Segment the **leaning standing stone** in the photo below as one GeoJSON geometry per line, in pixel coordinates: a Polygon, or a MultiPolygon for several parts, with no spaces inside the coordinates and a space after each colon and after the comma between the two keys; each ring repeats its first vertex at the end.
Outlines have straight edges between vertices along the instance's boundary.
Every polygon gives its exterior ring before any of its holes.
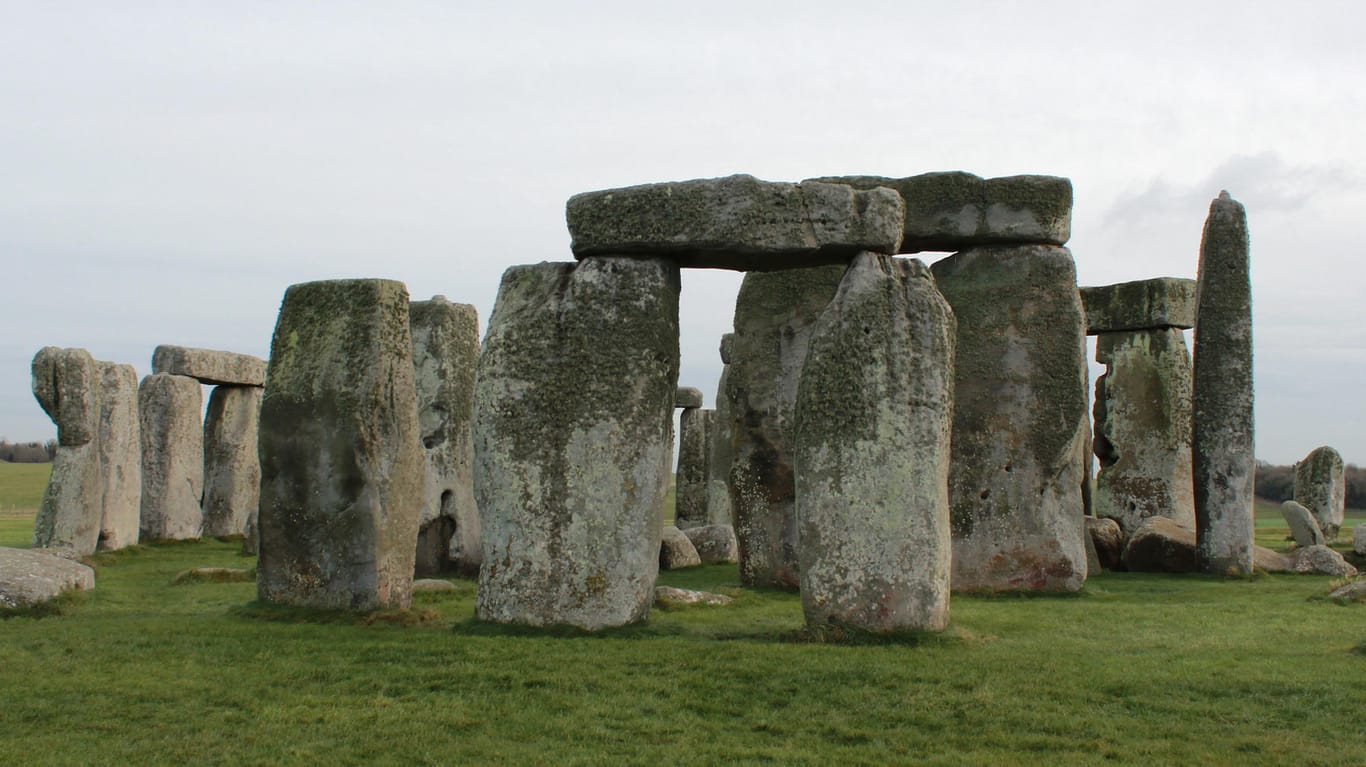
{"type": "Polygon", "coordinates": [[[409,323],[409,297],[403,283],[388,280],[360,279],[295,284],[286,291],[273,337],[267,382],[261,409],[260,452],[262,474],[259,525],[258,594],[263,601],[327,609],[370,610],[410,605],[417,522],[422,500],[423,473],[409,323]]]}
{"type": "Polygon", "coordinates": [[[114,550],[137,544],[139,537],[142,483],[140,431],[138,407],[138,378],[132,365],[97,361],[101,382],[99,449],[103,487],[101,498],[101,519],[98,548],[102,550],[114,550]]]}
{"type": "Polygon", "coordinates": [[[246,535],[249,520],[258,513],[260,485],[260,466],[258,452],[259,413],[263,389],[256,387],[219,385],[211,392],[204,424],[204,536],[246,535]]]}
{"type": "Polygon", "coordinates": [[[663,504],[670,469],[672,416],[678,371],[678,267],[668,260],[601,257],[574,264],[552,263],[512,267],[505,272],[480,356],[474,396],[474,483],[482,524],[484,552],[475,612],[481,620],[530,625],[569,624],[590,630],[640,621],[648,615],[657,571],[663,504]]]}
{"type": "Polygon", "coordinates": [[[1304,547],[1324,544],[1325,539],[1313,515],[1306,507],[1292,500],[1284,502],[1281,507],[1282,515],[1290,530],[1292,536],[1298,546],[1304,547]]]}
{"type": "Polygon", "coordinates": [[[142,453],[142,484],[140,538],[145,540],[200,538],[203,526],[202,498],[204,457],[201,384],[193,378],[162,373],[145,376],[139,388],[139,416],[142,453]]]}
{"type": "Polygon", "coordinates": [[[1060,247],[1029,245],[965,250],[932,265],[935,280],[954,311],[958,324],[952,453],[949,488],[952,513],[954,590],[1077,590],[1087,574],[1081,487],[1088,420],[1085,323],[1070,252],[1060,247]]]}
{"type": "Polygon", "coordinates": [[[880,633],[945,629],[949,615],[950,554],[948,481],[953,404],[955,320],[922,262],[866,253],[856,257],[812,332],[795,407],[794,443],[802,605],[808,625],[834,623],[880,633]]]}
{"type": "Polygon", "coordinates": [[[1329,540],[1336,538],[1344,520],[1346,491],[1343,459],[1333,447],[1323,446],[1312,451],[1295,466],[1294,491],[1294,500],[1301,504],[1313,514],[1324,536],[1329,540]]]}
{"type": "Polygon", "coordinates": [[[86,350],[45,347],[36,354],[32,363],[32,386],[36,399],[58,427],[58,446],[42,502],[34,521],[34,547],[68,549],[78,557],[95,553],[101,524],[103,485],[98,439],[100,408],[100,382],[97,364],[86,350]]]}
{"type": "Polygon", "coordinates": [[[1254,445],[1252,321],[1248,231],[1244,207],[1223,192],[1211,204],[1201,243],[1193,373],[1192,459],[1199,568],[1205,572],[1223,574],[1249,574],[1253,573],[1253,513],[1255,458],[1254,445]]]}
{"type": "Polygon", "coordinates": [[[715,411],[698,407],[690,407],[682,410],[680,417],[679,455],[675,487],[675,525],[680,528],[708,525],[707,490],[709,443],[714,421],[715,411]]]}

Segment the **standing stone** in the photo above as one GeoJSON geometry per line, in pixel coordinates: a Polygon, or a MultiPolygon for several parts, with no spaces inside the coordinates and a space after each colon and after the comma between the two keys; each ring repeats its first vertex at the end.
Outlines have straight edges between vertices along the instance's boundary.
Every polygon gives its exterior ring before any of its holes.
{"type": "Polygon", "coordinates": [[[709,473],[709,444],[715,418],[715,410],[694,407],[683,409],[680,415],[680,434],[675,499],[675,524],[679,529],[705,525],[709,523],[707,504],[707,485],[709,473]]]}
{"type": "Polygon", "coordinates": [[[34,525],[33,546],[40,548],[63,548],[80,557],[95,553],[101,524],[103,484],[98,441],[100,406],[100,382],[97,364],[86,350],[45,347],[36,354],[32,362],[32,389],[40,405],[58,427],[58,444],[50,476],[34,525]]]}
{"type": "Polygon", "coordinates": [[[1193,377],[1192,458],[1199,569],[1207,573],[1247,575],[1253,572],[1254,519],[1253,514],[1255,465],[1252,323],[1248,231],[1244,207],[1223,192],[1212,203],[1202,237],[1198,280],[1193,377]]]}
{"type": "Polygon", "coordinates": [[[1096,382],[1093,449],[1100,462],[1093,505],[1095,516],[1113,519],[1119,524],[1125,536],[1132,535],[1148,516],[1166,516],[1184,527],[1194,529],[1194,503],[1191,473],[1190,431],[1191,362],[1180,329],[1105,332],[1098,336],[1096,358],[1107,370],[1096,382]]]}
{"type": "Polygon", "coordinates": [[[953,402],[955,318],[923,262],[866,253],[857,255],[812,331],[795,407],[794,445],[802,604],[807,625],[833,623],[881,633],[944,629],[948,624],[951,550],[948,488],[953,402]]]}
{"type": "Polygon", "coordinates": [[[1353,546],[1353,552],[1359,556],[1366,556],[1366,523],[1355,525],[1352,530],[1353,546]]]}
{"type": "Polygon", "coordinates": [[[142,484],[140,431],[138,407],[138,378],[132,365],[97,361],[101,383],[99,450],[103,487],[101,498],[101,518],[98,548],[105,551],[120,549],[138,543],[139,537],[142,484]]]}
{"type": "Polygon", "coordinates": [[[473,490],[471,425],[474,380],[479,348],[477,311],[472,305],[452,303],[439,294],[428,301],[411,302],[410,316],[421,438],[425,459],[425,480],[423,502],[419,523],[415,568],[418,575],[433,575],[452,569],[471,575],[476,574],[482,560],[479,517],[473,490]]]}
{"type": "Polygon", "coordinates": [[[1324,536],[1330,541],[1336,538],[1344,521],[1346,488],[1343,461],[1339,453],[1331,447],[1323,446],[1313,450],[1295,466],[1293,498],[1313,514],[1324,536]]]}
{"type": "Polygon", "coordinates": [[[260,424],[261,491],[259,525],[258,595],[263,601],[327,609],[368,610],[409,607],[418,519],[422,500],[423,472],[409,322],[409,298],[404,284],[392,280],[360,279],[296,283],[286,291],[274,333],[260,424]]]}
{"type": "Polygon", "coordinates": [[[678,267],[669,260],[594,257],[576,264],[554,263],[512,267],[505,272],[480,356],[474,398],[474,483],[482,524],[484,552],[475,612],[481,620],[532,625],[569,624],[590,630],[640,621],[648,615],[657,571],[664,497],[670,472],[672,416],[678,371],[678,267]]]}
{"type": "Polygon", "coordinates": [[[954,590],[1077,590],[1087,574],[1081,484],[1088,419],[1085,323],[1070,252],[1062,247],[1026,245],[966,250],[933,264],[933,275],[958,320],[952,456],[949,490],[952,513],[954,590]]]}
{"type": "Polygon", "coordinates": [[[218,385],[211,392],[204,424],[204,490],[203,507],[205,536],[245,535],[251,518],[258,514],[261,472],[258,451],[259,415],[263,389],[257,387],[218,385]]]}
{"type": "Polygon", "coordinates": [[[729,477],[730,503],[740,554],[740,575],[743,585],[797,589],[799,585],[791,434],[793,409],[807,346],[815,321],[834,295],[846,266],[826,267],[746,274],[737,297],[725,395],[731,407],[733,457],[729,477]]]}
{"type": "Polygon", "coordinates": [[[1284,502],[1281,507],[1282,515],[1290,530],[1292,536],[1298,546],[1304,547],[1324,544],[1325,539],[1311,511],[1304,506],[1292,500],[1284,502]]]}
{"type": "Polygon", "coordinates": [[[708,448],[708,469],[706,502],[708,525],[733,525],[729,479],[734,457],[734,409],[729,393],[729,348],[733,340],[733,334],[726,334],[721,342],[723,368],[719,379],[715,412],[713,416],[708,448]]]}
{"type": "Polygon", "coordinates": [[[200,538],[204,519],[201,504],[204,474],[204,451],[201,384],[196,380],[185,376],[157,373],[145,377],[140,384],[138,397],[142,479],[140,534],[142,540],[171,540],[200,538]]]}

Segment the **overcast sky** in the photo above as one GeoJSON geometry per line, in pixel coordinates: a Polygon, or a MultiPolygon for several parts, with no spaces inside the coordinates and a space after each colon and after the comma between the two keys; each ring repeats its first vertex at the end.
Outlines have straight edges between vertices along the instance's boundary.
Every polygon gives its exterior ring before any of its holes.
{"type": "MultiPolygon", "coordinates": [[[[1210,200],[1224,187],[1248,209],[1252,242],[1258,457],[1288,464],[1322,443],[1337,446],[1348,462],[1366,462],[1366,290],[1361,279],[1366,232],[1358,223],[1366,206],[1366,58],[1359,41],[1366,11],[1356,3],[861,2],[839,11],[830,2],[546,3],[394,2],[0,2],[0,249],[6,268],[5,332],[0,335],[0,435],[14,441],[56,436],[30,391],[29,360],[44,345],[77,346],[148,373],[153,346],[164,342],[266,355],[279,301],[289,283],[339,277],[385,277],[404,281],[415,299],[438,294],[475,305],[486,322],[504,269],[514,264],[571,259],[563,202],[576,191],[746,172],[773,181],[852,172],[896,176],[959,168],[985,176],[1040,172],[1071,177],[1076,195],[1071,246],[1084,286],[1160,276],[1195,276],[1201,230],[1210,200]]],[[[683,275],[681,383],[701,387],[712,405],[719,371],[718,340],[730,327],[738,274],[689,270],[683,275]]]]}

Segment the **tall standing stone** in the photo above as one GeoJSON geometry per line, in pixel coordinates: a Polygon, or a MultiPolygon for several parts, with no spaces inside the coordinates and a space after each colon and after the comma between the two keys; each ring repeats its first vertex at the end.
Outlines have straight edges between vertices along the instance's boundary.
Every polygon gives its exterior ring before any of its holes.
{"type": "Polygon", "coordinates": [[[1087,576],[1081,489],[1088,412],[1085,322],[1071,254],[1066,248],[1042,245],[978,248],[957,253],[932,265],[933,274],[958,321],[952,457],[949,486],[952,514],[954,590],[1077,590],[1087,576]]]}
{"type": "Polygon", "coordinates": [[[140,384],[138,397],[142,479],[140,536],[142,540],[193,539],[202,536],[203,518],[201,503],[203,489],[204,451],[201,384],[193,378],[165,373],[156,373],[145,377],[140,384]]]}
{"type": "Polygon", "coordinates": [[[715,410],[697,407],[683,408],[680,417],[679,453],[675,487],[675,525],[682,529],[709,524],[707,505],[707,485],[709,473],[709,444],[715,418],[715,410]]]}
{"type": "Polygon", "coordinates": [[[723,368],[719,379],[715,411],[713,415],[708,447],[707,507],[708,525],[733,525],[729,479],[734,456],[734,410],[729,393],[729,349],[733,341],[733,334],[725,334],[721,343],[723,368]]]}
{"type": "Polygon", "coordinates": [[[813,328],[795,407],[796,508],[800,532],[800,570],[802,602],[807,624],[836,623],[879,633],[945,629],[948,623],[951,549],[948,486],[953,405],[955,326],[953,314],[923,262],[865,253],[855,257],[832,300],[813,328]]]}
{"type": "Polygon", "coordinates": [[[246,535],[251,519],[258,514],[261,472],[258,451],[259,415],[263,389],[253,386],[218,385],[211,392],[204,422],[204,493],[203,498],[204,536],[246,535]]]}
{"type": "Polygon", "coordinates": [[[423,502],[419,523],[415,568],[417,575],[430,575],[452,569],[475,575],[481,564],[480,522],[473,489],[471,424],[474,380],[479,350],[478,319],[475,306],[453,303],[439,295],[427,301],[412,301],[410,315],[421,437],[425,461],[425,478],[423,502]]]}
{"type": "Polygon", "coordinates": [[[138,378],[132,365],[97,361],[101,382],[99,449],[103,487],[101,498],[101,518],[98,548],[102,550],[115,550],[136,544],[139,540],[142,482],[140,431],[138,405],[138,378]]]}
{"type": "Polygon", "coordinates": [[[1254,435],[1253,361],[1249,243],[1246,214],[1242,205],[1223,192],[1212,202],[1203,233],[1199,264],[1193,376],[1192,454],[1198,565],[1203,572],[1226,574],[1249,574],[1253,571],[1254,435]]]}
{"type": "Polygon", "coordinates": [[[649,613],[657,571],[664,495],[670,470],[672,415],[678,371],[678,266],[670,260],[593,257],[576,264],[554,263],[512,267],[505,272],[480,356],[475,388],[474,433],[474,483],[482,524],[484,554],[475,612],[482,620],[533,625],[570,624],[591,630],[643,620],[649,613]]]}
{"type": "Polygon", "coordinates": [[[36,400],[58,427],[58,444],[50,476],[34,525],[34,546],[40,548],[63,548],[81,556],[93,554],[97,547],[101,521],[103,485],[98,439],[100,408],[100,382],[97,364],[85,349],[45,347],[36,354],[32,362],[32,387],[36,400]]]}
{"type": "Polygon", "coordinates": [[[259,524],[258,594],[263,601],[329,609],[367,610],[406,607],[410,604],[417,523],[422,501],[423,473],[409,323],[409,296],[402,282],[360,278],[295,284],[286,291],[275,329],[261,410],[260,451],[262,473],[259,524]]]}
{"type": "Polygon", "coordinates": [[[792,418],[797,389],[813,325],[836,291],[846,267],[842,265],[746,274],[737,297],[725,395],[732,409],[733,453],[729,478],[730,502],[740,554],[740,577],[745,585],[795,589],[799,587],[797,530],[794,507],[795,495],[792,450],[792,418]]]}
{"type": "Polygon", "coordinates": [[[1323,446],[1313,450],[1295,466],[1293,499],[1311,512],[1324,536],[1330,540],[1336,538],[1344,521],[1346,490],[1343,459],[1333,447],[1323,446]]]}

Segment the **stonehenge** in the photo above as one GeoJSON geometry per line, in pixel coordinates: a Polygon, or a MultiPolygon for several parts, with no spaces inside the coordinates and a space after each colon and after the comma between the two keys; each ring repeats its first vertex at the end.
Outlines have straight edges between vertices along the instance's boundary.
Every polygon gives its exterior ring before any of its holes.
{"type": "Polygon", "coordinates": [[[715,419],[715,410],[702,408],[700,391],[694,405],[681,408],[679,432],[679,452],[675,486],[675,525],[682,529],[704,525],[709,523],[708,500],[708,488],[710,448],[715,419]]]}
{"type": "Polygon", "coordinates": [[[219,385],[212,390],[204,420],[203,467],[203,536],[245,535],[252,517],[259,507],[260,467],[257,445],[262,388],[254,386],[219,385]]]}
{"type": "Polygon", "coordinates": [[[141,437],[142,488],[139,537],[144,540],[174,540],[200,538],[203,531],[204,432],[201,418],[202,394],[199,382],[189,377],[166,373],[155,373],[144,378],[139,387],[139,425],[141,437]]]}
{"type": "Polygon", "coordinates": [[[1293,495],[1295,501],[1310,511],[1322,533],[1329,540],[1336,538],[1343,523],[1346,491],[1343,460],[1336,450],[1326,445],[1313,450],[1295,466],[1293,495]]]}
{"type": "Polygon", "coordinates": [[[142,483],[140,429],[138,405],[138,381],[135,369],[130,365],[96,360],[101,380],[100,397],[99,457],[102,475],[100,528],[97,546],[99,550],[115,550],[139,543],[142,483]]]}
{"type": "Polygon", "coordinates": [[[33,546],[37,548],[65,549],[77,556],[86,556],[97,551],[102,520],[104,485],[99,443],[101,382],[99,368],[91,355],[84,349],[45,347],[36,354],[32,362],[32,389],[40,405],[57,426],[57,449],[50,478],[35,520],[33,546]]]}

